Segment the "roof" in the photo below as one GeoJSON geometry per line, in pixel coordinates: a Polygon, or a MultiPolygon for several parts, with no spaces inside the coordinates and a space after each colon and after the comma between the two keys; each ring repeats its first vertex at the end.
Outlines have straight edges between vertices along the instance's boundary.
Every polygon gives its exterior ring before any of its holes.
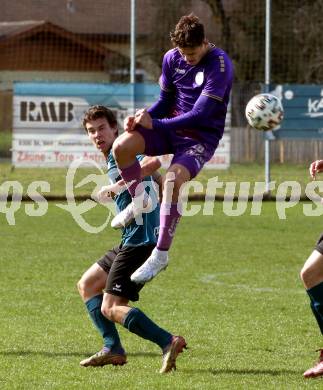
{"type": "Polygon", "coordinates": [[[0,46],[4,47],[10,45],[23,39],[31,37],[40,32],[43,33],[51,33],[58,37],[66,39],[77,45],[80,45],[89,50],[94,51],[98,54],[103,55],[114,52],[106,48],[99,42],[90,41],[84,38],[80,35],[66,30],[49,22],[43,21],[26,21],[24,22],[0,22],[0,46]]]}
{"type": "MultiPolygon", "coordinates": [[[[86,0],[17,0],[1,0],[1,6],[0,21],[10,22],[14,22],[39,20],[48,21],[65,29],[77,33],[110,34],[129,34],[130,30],[130,0],[94,0],[90,1],[86,0]]],[[[152,18],[143,17],[143,13],[146,13],[148,4],[151,0],[140,0],[140,7],[137,7],[137,14],[141,21],[137,28],[139,34],[144,33],[147,29],[152,18]]],[[[154,11],[154,7],[148,7],[152,14],[154,11]]]]}
{"type": "MultiPolygon", "coordinates": [[[[67,30],[76,33],[89,34],[97,34],[130,35],[130,0],[22,0],[1,0],[1,5],[0,22],[18,22],[23,24],[18,28],[24,28],[24,23],[28,24],[39,23],[34,21],[48,21],[67,30]]],[[[150,34],[157,28],[154,24],[157,20],[164,24],[165,15],[161,14],[161,8],[156,6],[157,0],[136,0],[136,31],[138,35],[145,35],[150,34]]],[[[210,8],[205,1],[199,0],[195,0],[183,7],[183,14],[194,11],[201,19],[206,26],[206,30],[212,35],[215,27],[210,8]]],[[[168,1],[164,6],[166,7],[164,12],[170,14],[169,8],[167,8],[168,1]]],[[[174,15],[175,8],[171,11],[174,15]]],[[[158,3],[159,6],[164,3],[158,3]]]]}
{"type": "Polygon", "coordinates": [[[0,39],[3,37],[7,37],[21,33],[29,30],[34,27],[41,25],[45,22],[41,21],[21,21],[19,22],[0,22],[0,39]]]}

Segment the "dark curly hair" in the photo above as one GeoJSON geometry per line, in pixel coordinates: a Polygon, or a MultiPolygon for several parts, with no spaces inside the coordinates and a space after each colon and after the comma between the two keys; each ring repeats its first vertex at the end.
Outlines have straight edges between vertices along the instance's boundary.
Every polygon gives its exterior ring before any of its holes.
{"type": "Polygon", "coordinates": [[[200,22],[198,17],[192,13],[188,15],[182,16],[176,26],[174,31],[170,33],[171,40],[174,46],[185,48],[188,47],[196,47],[202,45],[205,39],[204,27],[202,23],[200,22]]]}
{"type": "Polygon", "coordinates": [[[117,120],[115,115],[113,111],[106,107],[101,105],[97,105],[90,107],[86,113],[84,114],[83,121],[82,123],[85,130],[87,131],[86,127],[86,123],[101,118],[106,118],[107,121],[111,127],[117,127],[117,120]]]}

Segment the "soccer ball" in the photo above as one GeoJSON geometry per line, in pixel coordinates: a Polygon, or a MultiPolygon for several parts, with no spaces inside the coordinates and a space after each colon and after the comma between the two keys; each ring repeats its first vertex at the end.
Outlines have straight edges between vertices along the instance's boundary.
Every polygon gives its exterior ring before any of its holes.
{"type": "Polygon", "coordinates": [[[273,95],[266,93],[262,93],[264,94],[259,94],[253,97],[248,103],[245,110],[246,119],[251,126],[256,129],[265,131],[272,130],[278,126],[281,122],[284,115],[284,111],[280,99],[273,95]]]}

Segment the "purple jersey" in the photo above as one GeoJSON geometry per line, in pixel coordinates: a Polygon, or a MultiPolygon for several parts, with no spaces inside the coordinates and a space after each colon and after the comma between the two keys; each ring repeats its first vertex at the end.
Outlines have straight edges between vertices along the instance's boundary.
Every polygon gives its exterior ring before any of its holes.
{"type": "Polygon", "coordinates": [[[172,124],[171,120],[155,118],[162,118],[160,112],[168,111],[164,117],[172,118],[173,117],[183,116],[183,121],[174,123],[173,128],[179,129],[190,128],[196,130],[203,130],[215,132],[219,140],[222,137],[224,128],[228,102],[232,85],[233,73],[232,63],[227,54],[221,49],[210,44],[210,49],[197,65],[192,66],[186,63],[177,47],[168,51],[164,56],[162,68],[162,74],[160,78],[161,96],[160,101],[149,111],[154,119],[153,124],[154,129],[171,128],[172,124]]]}

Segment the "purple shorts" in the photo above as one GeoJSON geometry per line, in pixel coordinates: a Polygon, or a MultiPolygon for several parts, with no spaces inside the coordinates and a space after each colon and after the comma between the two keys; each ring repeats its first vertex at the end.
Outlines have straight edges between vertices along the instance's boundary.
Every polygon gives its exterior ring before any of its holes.
{"type": "Polygon", "coordinates": [[[187,168],[190,173],[192,179],[198,174],[203,167],[205,163],[211,159],[218,145],[219,141],[217,134],[207,131],[183,130],[173,131],[148,129],[141,127],[135,129],[145,138],[145,154],[149,156],[159,156],[169,154],[174,154],[171,165],[177,163],[182,165],[187,168]]]}

